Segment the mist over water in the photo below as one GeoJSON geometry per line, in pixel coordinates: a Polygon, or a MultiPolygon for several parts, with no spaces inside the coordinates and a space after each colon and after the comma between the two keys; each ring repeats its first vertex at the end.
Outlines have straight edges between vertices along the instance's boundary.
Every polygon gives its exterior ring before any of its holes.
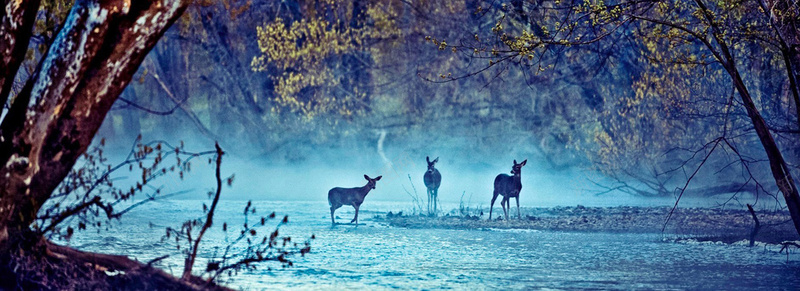
{"type": "MultiPolygon", "coordinates": [[[[498,174],[509,174],[514,161],[529,160],[521,174],[522,189],[519,201],[521,207],[583,206],[671,206],[675,204],[679,187],[683,187],[688,174],[681,175],[664,185],[674,193],[665,197],[641,197],[614,190],[606,191],[616,183],[587,162],[573,156],[557,156],[542,151],[534,132],[492,132],[496,128],[483,124],[464,124],[455,133],[449,127],[433,128],[411,126],[407,128],[392,130],[365,128],[354,122],[352,128],[340,129],[325,142],[302,142],[312,137],[294,136],[295,141],[281,147],[266,149],[245,140],[227,139],[219,141],[226,153],[222,165],[222,177],[235,176],[233,184],[223,190],[223,199],[266,201],[327,201],[327,191],[334,187],[362,187],[366,182],[363,175],[383,177],[366,198],[365,207],[370,201],[411,202],[417,199],[425,207],[427,196],[422,177],[426,169],[425,157],[440,158],[436,166],[442,176],[439,197],[440,202],[489,209],[494,179],[498,174]]],[[[203,158],[193,163],[192,171],[182,179],[166,177],[154,182],[164,188],[164,193],[188,191],[174,198],[181,199],[202,199],[214,186],[213,166],[203,158]]],[[[181,118],[163,118],[165,127],[144,135],[143,141],[164,140],[174,145],[184,143],[188,151],[205,151],[213,149],[214,140],[192,131],[173,131],[171,125],[181,118]]],[[[744,204],[758,201],[748,193],[738,193],[734,200],[728,193],[705,198],[685,194],[678,207],[694,207],[723,206],[745,209],[744,204]]],[[[711,185],[716,181],[730,181],[734,178],[724,171],[715,172],[708,170],[692,181],[689,188],[711,185]]],[[[112,161],[119,160],[127,151],[133,138],[119,136],[107,143],[112,161]]],[[[755,209],[774,209],[784,204],[780,201],[762,194],[755,209]]],[[[624,181],[640,188],[636,181],[624,181]]]]}
{"type": "MultiPolygon", "coordinates": [[[[425,155],[414,156],[401,150],[387,149],[385,161],[376,148],[367,145],[359,149],[320,150],[298,162],[275,161],[270,159],[246,157],[237,154],[237,149],[225,149],[228,153],[223,158],[222,177],[235,176],[232,186],[224,186],[222,199],[265,201],[327,201],[327,191],[334,187],[360,187],[366,184],[363,175],[383,177],[367,197],[364,207],[369,207],[369,201],[396,202],[400,205],[413,202],[416,197],[423,207],[428,202],[423,177],[426,168],[425,155]]],[[[520,197],[520,207],[587,206],[671,206],[675,203],[676,197],[638,197],[617,191],[607,191],[597,185],[612,185],[610,181],[593,169],[575,167],[563,169],[553,169],[535,155],[516,157],[491,157],[465,156],[455,152],[442,152],[430,155],[431,159],[440,158],[436,166],[442,175],[442,183],[439,189],[439,201],[457,208],[459,204],[488,209],[492,195],[494,178],[499,174],[510,174],[513,159],[520,162],[527,159],[528,163],[522,169],[521,181],[523,186],[520,197]]],[[[202,199],[214,186],[213,164],[207,164],[207,158],[201,158],[194,163],[191,171],[181,180],[169,177],[155,181],[167,193],[183,191],[176,199],[202,199]]],[[[681,199],[680,207],[704,207],[721,205],[729,199],[728,194],[714,197],[694,197],[687,195],[681,199]]],[[[735,203],[739,206],[753,199],[747,195],[739,194],[735,203]]],[[[195,142],[192,151],[203,151],[202,142],[195,142]]],[[[499,197],[494,207],[499,207],[499,197]]]]}

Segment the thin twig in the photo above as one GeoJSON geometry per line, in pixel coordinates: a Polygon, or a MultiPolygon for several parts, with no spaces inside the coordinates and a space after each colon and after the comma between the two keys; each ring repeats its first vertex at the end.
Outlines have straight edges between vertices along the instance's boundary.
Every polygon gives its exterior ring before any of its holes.
{"type": "Polygon", "coordinates": [[[216,153],[217,156],[216,161],[216,170],[215,174],[217,185],[217,189],[211,206],[207,214],[206,220],[194,242],[194,246],[192,248],[192,252],[190,256],[187,260],[184,269],[183,278],[188,279],[191,275],[192,268],[196,258],[199,245],[206,231],[212,226],[214,213],[221,194],[222,182],[220,171],[222,160],[222,156],[224,153],[217,142],[215,143],[216,153]]]}
{"type": "Polygon", "coordinates": [[[162,255],[162,256],[155,258],[149,261],[146,265],[147,267],[151,267],[153,264],[158,262],[169,257],[169,255],[162,255]]]}
{"type": "Polygon", "coordinates": [[[708,160],[710,156],[714,151],[719,144],[719,142],[724,138],[715,139],[713,147],[709,151],[701,162],[695,170],[690,176],[685,183],[680,192],[673,207],[670,211],[662,227],[662,231],[663,233],[671,217],[676,209],[681,198],[687,188],[689,184],[702,167],[708,160]]]}

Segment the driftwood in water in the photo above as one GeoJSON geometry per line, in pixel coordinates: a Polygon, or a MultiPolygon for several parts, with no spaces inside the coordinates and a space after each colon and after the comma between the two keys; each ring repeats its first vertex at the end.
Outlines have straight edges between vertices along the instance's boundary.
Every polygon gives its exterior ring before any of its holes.
{"type": "Polygon", "coordinates": [[[749,246],[752,247],[754,246],[755,238],[759,231],[761,227],[760,223],[758,219],[752,206],[753,205],[747,204],[748,209],[755,223],[752,231],[750,235],[750,241],[749,246]]]}

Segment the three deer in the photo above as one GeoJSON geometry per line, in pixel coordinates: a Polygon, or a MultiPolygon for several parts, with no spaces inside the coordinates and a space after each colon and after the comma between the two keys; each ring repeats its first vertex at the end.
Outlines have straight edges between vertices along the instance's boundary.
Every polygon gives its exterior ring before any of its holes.
{"type": "MultiPolygon", "coordinates": [[[[494,181],[494,190],[490,206],[489,221],[492,218],[493,206],[498,195],[502,195],[501,205],[504,212],[505,219],[508,220],[508,212],[510,212],[510,198],[516,198],[518,219],[522,219],[519,208],[519,195],[522,187],[521,180],[521,168],[526,165],[527,159],[519,163],[514,159],[511,173],[512,175],[501,174],[497,175],[494,181]]],[[[334,213],[336,209],[344,205],[351,205],[355,210],[355,217],[349,222],[358,225],[358,215],[360,206],[371,189],[375,189],[376,182],[380,180],[382,176],[374,178],[364,175],[364,178],[368,181],[366,185],[362,187],[346,188],[336,187],[328,191],[328,199],[330,206],[332,224],[336,225],[334,213]]],[[[431,213],[431,205],[433,205],[433,211],[435,212],[438,206],[438,189],[441,183],[441,175],[434,165],[438,162],[438,157],[432,161],[426,156],[426,161],[428,165],[427,169],[423,177],[427,190],[428,198],[428,213],[431,213]]]]}
{"type": "Polygon", "coordinates": [[[347,188],[335,187],[328,191],[328,198],[330,206],[332,224],[336,225],[334,214],[335,210],[344,205],[350,205],[354,207],[355,211],[355,217],[349,222],[358,225],[358,214],[360,206],[371,189],[375,189],[376,182],[380,180],[382,176],[374,178],[364,175],[364,177],[367,181],[367,183],[364,187],[347,188]]]}
{"type": "Polygon", "coordinates": [[[494,187],[493,196],[491,200],[489,220],[491,221],[493,205],[498,195],[502,195],[501,205],[504,211],[506,222],[508,219],[508,212],[510,212],[510,206],[509,201],[512,197],[516,198],[518,218],[522,219],[519,210],[519,194],[522,188],[521,181],[521,168],[526,164],[527,159],[518,164],[515,159],[513,162],[514,164],[511,172],[512,176],[501,174],[497,175],[494,182],[494,187]]]}
{"type": "Polygon", "coordinates": [[[433,213],[436,213],[437,208],[438,204],[438,189],[441,183],[441,175],[438,170],[434,166],[438,161],[438,157],[432,161],[426,155],[427,169],[424,175],[424,183],[427,189],[428,201],[428,213],[431,214],[431,204],[433,204],[433,213]]]}

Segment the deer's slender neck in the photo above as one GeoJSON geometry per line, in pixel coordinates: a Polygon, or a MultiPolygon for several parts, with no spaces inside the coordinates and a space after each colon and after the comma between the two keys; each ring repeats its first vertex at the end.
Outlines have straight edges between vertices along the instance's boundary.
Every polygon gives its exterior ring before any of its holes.
{"type": "Polygon", "coordinates": [[[368,184],[360,188],[363,190],[358,192],[362,195],[360,196],[366,196],[369,192],[371,189],[370,184],[369,186],[369,182],[368,184]]]}

